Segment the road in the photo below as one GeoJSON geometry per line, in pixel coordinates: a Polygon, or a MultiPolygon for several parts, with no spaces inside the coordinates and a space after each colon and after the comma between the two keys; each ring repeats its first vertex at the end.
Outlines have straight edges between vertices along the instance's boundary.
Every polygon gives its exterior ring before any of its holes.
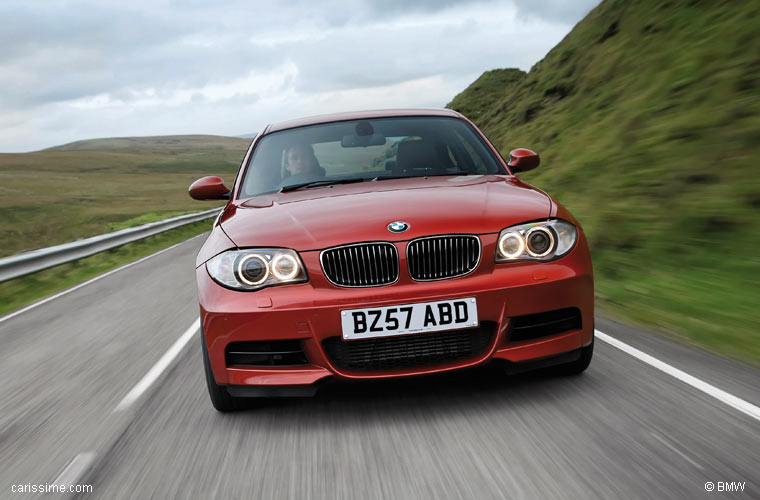
{"type": "MultiPolygon", "coordinates": [[[[400,499],[581,498],[760,498],[760,420],[604,342],[598,342],[591,367],[578,378],[527,374],[507,377],[490,368],[430,377],[365,384],[339,383],[328,386],[312,399],[281,400],[233,414],[219,414],[211,407],[204,384],[199,338],[190,330],[191,342],[167,358],[163,373],[152,369],[196,320],[198,312],[192,265],[203,238],[195,238],[12,317],[0,318],[0,338],[3,354],[0,377],[0,498],[31,497],[35,494],[11,495],[11,485],[52,483],[56,480],[92,485],[93,491],[80,498],[400,499]],[[743,493],[718,492],[722,482],[745,482],[743,493]],[[152,371],[159,375],[153,384],[144,378],[152,371]],[[715,484],[715,491],[705,492],[706,482],[715,484]]],[[[760,405],[760,371],[599,317],[597,329],[751,405],[760,405]]]]}

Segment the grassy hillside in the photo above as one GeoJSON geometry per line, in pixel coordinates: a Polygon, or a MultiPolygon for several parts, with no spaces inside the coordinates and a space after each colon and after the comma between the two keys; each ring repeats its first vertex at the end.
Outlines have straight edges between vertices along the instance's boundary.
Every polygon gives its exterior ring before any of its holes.
{"type": "Polygon", "coordinates": [[[513,147],[531,147],[542,155],[542,167],[521,177],[553,194],[579,218],[591,241],[597,282],[598,305],[609,314],[650,325],[736,358],[760,363],[760,172],[760,3],[753,1],[724,1],[606,0],[590,13],[572,32],[526,75],[509,69],[486,73],[448,105],[473,118],[505,155],[513,147]]]}
{"type": "Polygon", "coordinates": [[[23,250],[44,247],[102,233],[135,224],[158,220],[180,213],[198,211],[216,206],[211,202],[198,202],[188,198],[187,188],[196,178],[206,175],[219,175],[231,183],[250,140],[212,136],[170,136],[166,137],[122,138],[81,141],[38,152],[18,154],[0,154],[0,242],[0,256],[6,256],[23,250]]]}
{"type": "Polygon", "coordinates": [[[518,69],[497,69],[485,72],[463,92],[455,97],[447,107],[455,109],[468,117],[472,120],[479,121],[492,113],[494,103],[504,97],[506,89],[511,88],[525,77],[526,73],[518,69]]]}

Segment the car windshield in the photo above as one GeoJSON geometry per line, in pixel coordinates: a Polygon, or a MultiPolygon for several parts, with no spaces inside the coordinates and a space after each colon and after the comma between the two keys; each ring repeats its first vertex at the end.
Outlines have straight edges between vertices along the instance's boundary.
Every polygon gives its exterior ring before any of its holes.
{"type": "Polygon", "coordinates": [[[245,171],[239,197],[250,197],[273,192],[292,190],[346,182],[405,177],[506,173],[491,151],[471,126],[461,119],[446,117],[400,117],[345,121],[289,129],[266,135],[258,142],[245,171]]]}

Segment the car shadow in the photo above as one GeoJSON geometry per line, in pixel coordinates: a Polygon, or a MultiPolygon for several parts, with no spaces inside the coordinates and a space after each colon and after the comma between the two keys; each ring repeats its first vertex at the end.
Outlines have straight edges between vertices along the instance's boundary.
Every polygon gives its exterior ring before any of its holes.
{"type": "Polygon", "coordinates": [[[333,380],[322,385],[313,398],[286,398],[244,401],[240,412],[230,414],[236,419],[271,417],[280,420],[291,419],[299,425],[331,426],[342,427],[356,423],[365,424],[390,418],[402,421],[406,419],[417,420],[424,414],[442,414],[457,411],[461,413],[486,413],[508,409],[515,409],[523,405],[554,404],[558,398],[572,397],[587,390],[589,385],[594,385],[594,377],[588,373],[575,376],[563,376],[547,369],[507,376],[500,365],[492,365],[438,374],[391,379],[351,381],[345,380],[333,380]],[[304,419],[304,413],[315,419],[304,419]]]}

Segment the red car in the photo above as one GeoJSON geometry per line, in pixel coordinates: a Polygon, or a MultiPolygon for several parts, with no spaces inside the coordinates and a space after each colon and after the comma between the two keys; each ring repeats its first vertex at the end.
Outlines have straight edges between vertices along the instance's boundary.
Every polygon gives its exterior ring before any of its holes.
{"type": "Polygon", "coordinates": [[[553,365],[563,373],[580,373],[589,365],[593,352],[594,313],[592,264],[583,230],[570,213],[547,194],[523,182],[514,174],[538,167],[539,155],[527,149],[514,149],[506,162],[482,133],[463,115],[450,110],[391,110],[318,116],[267,126],[252,143],[231,189],[218,177],[199,178],[189,189],[192,198],[228,200],[196,260],[206,381],[214,408],[225,412],[239,407],[241,397],[310,396],[325,379],[373,379],[430,374],[497,361],[516,371],[553,365]]]}

